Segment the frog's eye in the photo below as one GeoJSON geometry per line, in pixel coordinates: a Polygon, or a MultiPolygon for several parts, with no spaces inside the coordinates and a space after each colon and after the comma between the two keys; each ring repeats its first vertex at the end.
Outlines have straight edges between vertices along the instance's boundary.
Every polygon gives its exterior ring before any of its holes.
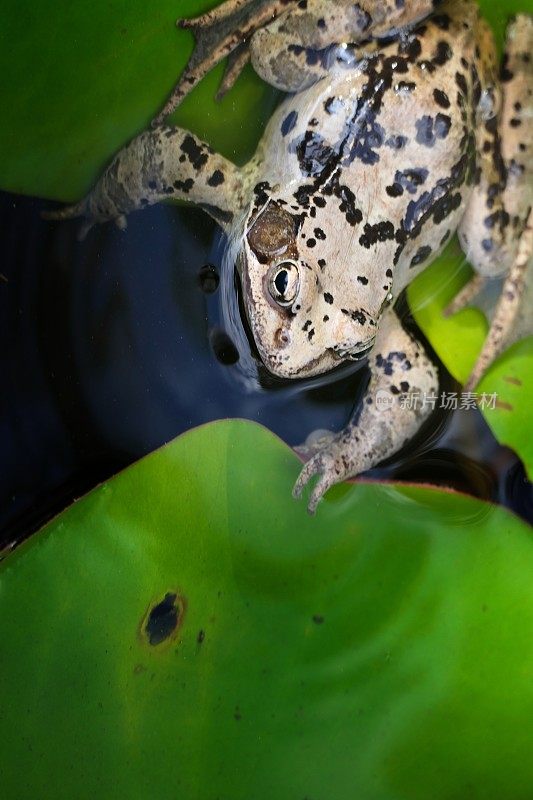
{"type": "Polygon", "coordinates": [[[273,299],[282,307],[289,307],[294,301],[298,293],[300,281],[298,267],[293,261],[283,261],[272,268],[270,274],[268,284],[269,291],[273,299]]]}

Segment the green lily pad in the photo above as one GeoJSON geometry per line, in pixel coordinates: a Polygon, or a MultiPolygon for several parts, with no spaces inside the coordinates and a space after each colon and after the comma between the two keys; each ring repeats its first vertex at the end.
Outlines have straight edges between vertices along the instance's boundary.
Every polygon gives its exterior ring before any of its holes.
{"type": "Polygon", "coordinates": [[[291,450],[259,425],[227,420],[193,430],[132,466],[73,505],[0,564],[0,717],[1,721],[0,782],[3,797],[23,800],[37,797],[129,799],[328,800],[446,800],[450,798],[526,800],[533,789],[533,638],[533,542],[527,526],[505,510],[462,495],[432,489],[361,483],[331,491],[313,519],[289,495],[300,466],[291,450]]]}
{"type": "MultiPolygon", "coordinates": [[[[156,5],[137,0],[110,3],[96,0],[88,10],[85,3],[57,0],[52,9],[23,0],[4,0],[0,12],[0,36],[5,45],[0,50],[2,113],[0,123],[0,187],[5,190],[69,201],[82,198],[117,150],[147,126],[164,103],[193,49],[192,33],[175,27],[175,18],[195,16],[213,4],[205,0],[161,0],[156,5]]],[[[193,130],[221,153],[237,161],[246,161],[254,151],[263,127],[270,114],[277,93],[261,81],[249,67],[239,79],[238,88],[218,104],[213,101],[222,72],[222,64],[209,75],[171,118],[182,126],[193,130]]]]}

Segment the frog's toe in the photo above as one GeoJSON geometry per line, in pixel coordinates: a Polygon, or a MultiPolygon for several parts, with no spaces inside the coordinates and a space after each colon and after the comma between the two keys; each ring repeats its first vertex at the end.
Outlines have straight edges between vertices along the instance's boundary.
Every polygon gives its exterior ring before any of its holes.
{"type": "Polygon", "coordinates": [[[476,274],[443,310],[443,317],[448,318],[454,315],[471,304],[482,290],[486,283],[487,279],[481,275],[476,274]]]}
{"type": "Polygon", "coordinates": [[[53,221],[60,221],[77,218],[83,218],[76,238],[80,241],[84,240],[88,232],[96,223],[96,219],[89,213],[86,198],[81,202],[52,211],[43,211],[41,215],[43,219],[53,221]]]}
{"type": "Polygon", "coordinates": [[[311,432],[303,443],[294,447],[295,452],[303,459],[306,461],[314,456],[323,450],[332,442],[335,437],[334,433],[328,430],[322,429],[318,429],[311,432]]]}
{"type": "Polygon", "coordinates": [[[319,452],[310,459],[303,467],[297,480],[293,490],[293,498],[300,499],[304,486],[316,475],[320,476],[311,493],[308,503],[308,513],[314,514],[320,500],[330,487],[340,479],[335,463],[335,459],[326,452],[319,452]]]}

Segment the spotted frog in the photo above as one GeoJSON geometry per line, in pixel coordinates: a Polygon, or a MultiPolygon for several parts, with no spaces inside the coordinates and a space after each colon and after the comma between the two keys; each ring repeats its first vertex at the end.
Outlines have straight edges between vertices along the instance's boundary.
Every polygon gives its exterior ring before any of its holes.
{"type": "Polygon", "coordinates": [[[153,125],[120,151],[88,197],[55,217],[85,216],[85,228],[112,218],[122,227],[127,213],[168,198],[187,199],[205,209],[224,229],[240,279],[245,313],[259,354],[269,372],[285,378],[309,377],[334,369],[342,360],[367,358],[371,381],[346,428],[337,434],[317,439],[305,449],[308,459],[293,490],[296,497],[313,476],[319,476],[308,501],[311,512],[331,484],[361,473],[398,451],[419,429],[430,413],[431,404],[405,402],[405,398],[438,393],[438,370],[415,337],[403,328],[394,306],[403,289],[439,254],[455,231],[476,275],[447,310],[454,312],[472,300],[492,278],[503,277],[503,287],[486,341],[468,385],[471,389],[498,353],[522,331],[528,266],[533,245],[531,144],[533,139],[532,65],[533,21],[528,15],[519,15],[509,24],[505,57],[500,69],[491,32],[473,0],[229,0],[201,17],[179,23],[194,32],[197,46],[171,97],[153,125]],[[221,91],[229,90],[248,60],[265,81],[288,93],[269,121],[253,159],[240,169],[190,132],[164,123],[167,117],[207,71],[225,56],[229,56],[221,91]]]}

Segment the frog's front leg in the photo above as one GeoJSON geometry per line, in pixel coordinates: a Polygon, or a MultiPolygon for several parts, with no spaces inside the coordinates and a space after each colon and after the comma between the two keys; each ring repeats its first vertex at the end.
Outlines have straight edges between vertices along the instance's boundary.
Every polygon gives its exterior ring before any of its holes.
{"type": "MultiPolygon", "coordinates": [[[[503,96],[499,113],[482,120],[478,127],[479,181],[473,192],[458,232],[462,247],[477,273],[474,286],[465,288],[447,311],[454,312],[467,303],[472,302],[478,288],[482,288],[484,281],[499,276],[506,276],[486,340],[466,387],[473,388],[496,357],[520,335],[532,334],[531,317],[529,328],[521,324],[520,317],[526,318],[523,307],[527,282],[531,279],[529,263],[533,254],[533,217],[531,211],[533,200],[533,63],[530,56],[533,45],[533,17],[519,14],[509,27],[502,79],[503,96]]],[[[481,111],[488,98],[498,96],[498,90],[490,63],[481,74],[481,111]]],[[[481,40],[479,50],[490,52],[490,47],[484,47],[481,40]]]]}
{"type": "Polygon", "coordinates": [[[77,204],[43,215],[49,219],[86,218],[80,233],[80,239],[96,223],[112,220],[121,228],[126,225],[125,214],[167,199],[189,200],[202,207],[223,227],[230,225],[243,197],[244,173],[191,133],[178,127],[162,127],[139,135],[119,152],[87,197],[77,204]]]}
{"type": "Polygon", "coordinates": [[[299,497],[305,484],[315,475],[319,476],[308,503],[309,512],[313,514],[320,499],[333,484],[366,471],[399,450],[419,429],[432,411],[431,395],[435,398],[438,388],[438,374],[419,342],[405,331],[394,311],[389,310],[382,318],[378,335],[369,362],[371,377],[365,394],[347,427],[315,452],[303,468],[294,489],[294,496],[299,497]]]}

